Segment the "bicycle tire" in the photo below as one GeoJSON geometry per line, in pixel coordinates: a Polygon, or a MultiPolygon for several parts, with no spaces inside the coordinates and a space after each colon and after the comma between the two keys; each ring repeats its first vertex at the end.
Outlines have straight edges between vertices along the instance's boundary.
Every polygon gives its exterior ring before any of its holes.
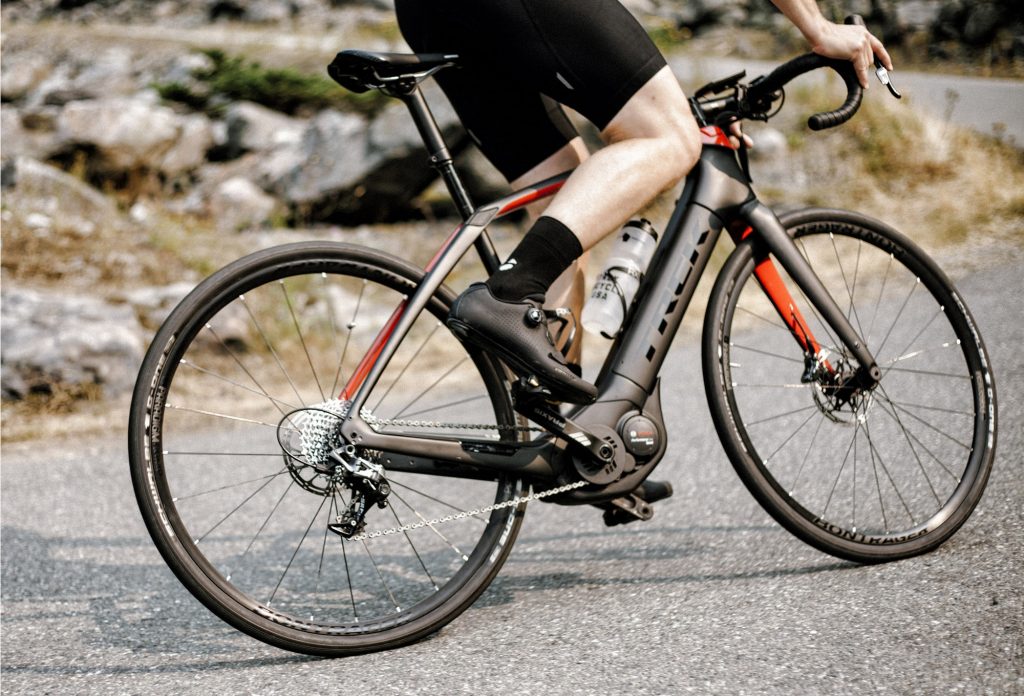
{"type": "MultiPolygon", "coordinates": [[[[327,523],[344,509],[346,490],[316,468],[314,445],[297,457],[281,450],[296,423],[293,407],[332,410],[332,397],[396,305],[413,291],[424,273],[408,263],[370,249],[329,242],[307,242],[271,248],[240,259],[206,279],[171,313],[153,341],[139,373],[130,413],[129,450],[134,491],[147,528],[167,564],[198,600],[229,624],[264,642],[299,653],[336,656],[393,648],[431,634],[460,614],[485,590],[507,558],[522,522],[525,505],[508,506],[437,528],[433,525],[357,543],[328,532],[327,523]]],[[[516,423],[503,368],[493,359],[459,343],[442,325],[454,294],[443,286],[431,300],[403,346],[366,403],[377,413],[412,416],[454,412],[487,423],[516,423]],[[424,392],[424,384],[433,384],[437,394],[424,392]],[[402,393],[403,379],[415,388],[402,393]],[[465,397],[472,408],[456,404],[465,397]]],[[[387,510],[374,508],[366,514],[366,533],[510,500],[525,492],[521,479],[503,474],[487,481],[386,473],[392,488],[387,510]]],[[[469,427],[464,422],[434,427],[456,431],[469,427]]],[[[506,442],[520,437],[514,429],[499,435],[506,442]]]]}
{"type": "MultiPolygon", "coordinates": [[[[988,355],[973,317],[950,280],[916,244],[893,228],[860,214],[829,209],[805,209],[785,215],[781,221],[874,354],[883,376],[878,388],[841,405],[818,382],[804,383],[800,378],[807,368],[802,351],[753,277],[757,244],[752,240],[740,243],[723,266],[711,293],[703,331],[703,375],[712,418],[727,455],[745,486],[776,521],[803,541],[837,557],[863,563],[886,562],[931,551],[949,539],[969,517],[983,494],[994,458],[996,439],[996,396],[988,355]]],[[[854,362],[787,275],[783,278],[832,364],[851,366],[854,362]]]]}

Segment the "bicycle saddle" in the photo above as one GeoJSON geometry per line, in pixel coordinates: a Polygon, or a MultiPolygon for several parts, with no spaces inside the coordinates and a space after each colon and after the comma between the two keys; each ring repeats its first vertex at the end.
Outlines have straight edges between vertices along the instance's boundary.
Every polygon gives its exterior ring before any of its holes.
{"type": "Polygon", "coordinates": [[[378,52],[359,50],[346,50],[338,53],[327,69],[332,79],[353,92],[362,93],[372,89],[379,89],[391,86],[402,88],[413,86],[440,69],[457,64],[458,56],[453,54],[413,54],[378,52]]]}

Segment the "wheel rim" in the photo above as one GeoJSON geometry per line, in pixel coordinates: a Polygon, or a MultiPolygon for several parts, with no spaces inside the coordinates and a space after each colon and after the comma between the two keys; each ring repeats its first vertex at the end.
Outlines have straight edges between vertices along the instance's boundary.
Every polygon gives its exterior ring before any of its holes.
{"type": "MultiPolygon", "coordinates": [[[[411,284],[397,275],[359,264],[325,261],[275,264],[243,283],[224,288],[205,315],[195,317],[169,342],[152,393],[153,441],[148,449],[151,497],[169,536],[176,537],[184,556],[181,561],[205,585],[211,584],[236,606],[236,620],[264,621],[315,636],[347,636],[384,632],[414,622],[434,623],[438,608],[464,603],[465,588],[482,591],[487,573],[510,542],[520,516],[510,507],[442,525],[432,524],[369,540],[346,541],[326,528],[352,498],[350,489],[283,451],[279,441],[302,409],[326,410],[411,284]]],[[[461,424],[418,429],[450,435],[476,432],[465,425],[510,422],[513,414],[496,397],[495,376],[477,356],[470,357],[439,321],[446,314],[444,304],[435,301],[419,320],[367,402],[374,417],[461,424]]],[[[523,491],[519,480],[480,481],[387,473],[392,490],[387,506],[367,512],[365,533],[404,527],[511,499],[523,491]]]]}
{"type": "MultiPolygon", "coordinates": [[[[969,321],[958,308],[959,298],[946,293],[928,267],[884,238],[856,225],[829,223],[803,225],[796,230],[797,244],[874,354],[883,376],[876,390],[858,392],[840,404],[820,382],[801,383],[805,357],[752,277],[753,259],[742,268],[726,309],[722,363],[728,406],[748,456],[781,503],[840,542],[882,546],[910,542],[934,531],[962,511],[962,503],[977,481],[989,434],[984,395],[988,373],[969,321]]],[[[798,290],[796,301],[834,368],[856,365],[798,290]]]]}

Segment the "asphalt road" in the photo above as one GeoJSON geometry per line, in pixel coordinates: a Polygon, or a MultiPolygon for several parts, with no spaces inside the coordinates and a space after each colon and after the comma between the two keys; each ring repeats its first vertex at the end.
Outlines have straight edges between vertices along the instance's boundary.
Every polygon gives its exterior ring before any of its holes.
{"type": "Polygon", "coordinates": [[[657,476],[671,480],[677,491],[650,522],[605,530],[598,511],[533,504],[507,566],[477,604],[437,635],[401,650],[340,660],[311,659],[266,646],[229,628],[191,598],[166,569],[145,532],[131,493],[122,431],[101,440],[12,444],[3,448],[2,481],[2,692],[8,694],[348,693],[677,694],[1024,693],[1024,357],[1024,329],[1018,302],[1024,265],[1019,261],[968,274],[959,284],[988,342],[997,381],[1000,411],[999,452],[987,493],[973,517],[949,543],[930,555],[883,566],[861,567],[823,555],[791,537],[761,511],[735,477],[716,439],[706,409],[695,346],[681,340],[662,388],[674,440],[657,476]]]}

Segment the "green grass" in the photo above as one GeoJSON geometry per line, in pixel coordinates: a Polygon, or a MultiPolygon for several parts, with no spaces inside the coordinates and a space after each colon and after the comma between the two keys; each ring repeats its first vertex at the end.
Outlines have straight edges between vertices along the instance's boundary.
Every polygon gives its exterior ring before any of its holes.
{"type": "Polygon", "coordinates": [[[274,110],[290,114],[306,113],[329,108],[372,115],[380,110],[388,99],[374,90],[360,95],[347,91],[326,77],[302,72],[291,68],[265,68],[260,63],[238,56],[231,56],[218,49],[209,49],[202,52],[211,60],[211,67],[194,71],[192,76],[198,85],[190,85],[179,82],[159,83],[152,85],[164,100],[182,103],[193,109],[217,115],[228,102],[243,100],[258,103],[274,110]]]}

